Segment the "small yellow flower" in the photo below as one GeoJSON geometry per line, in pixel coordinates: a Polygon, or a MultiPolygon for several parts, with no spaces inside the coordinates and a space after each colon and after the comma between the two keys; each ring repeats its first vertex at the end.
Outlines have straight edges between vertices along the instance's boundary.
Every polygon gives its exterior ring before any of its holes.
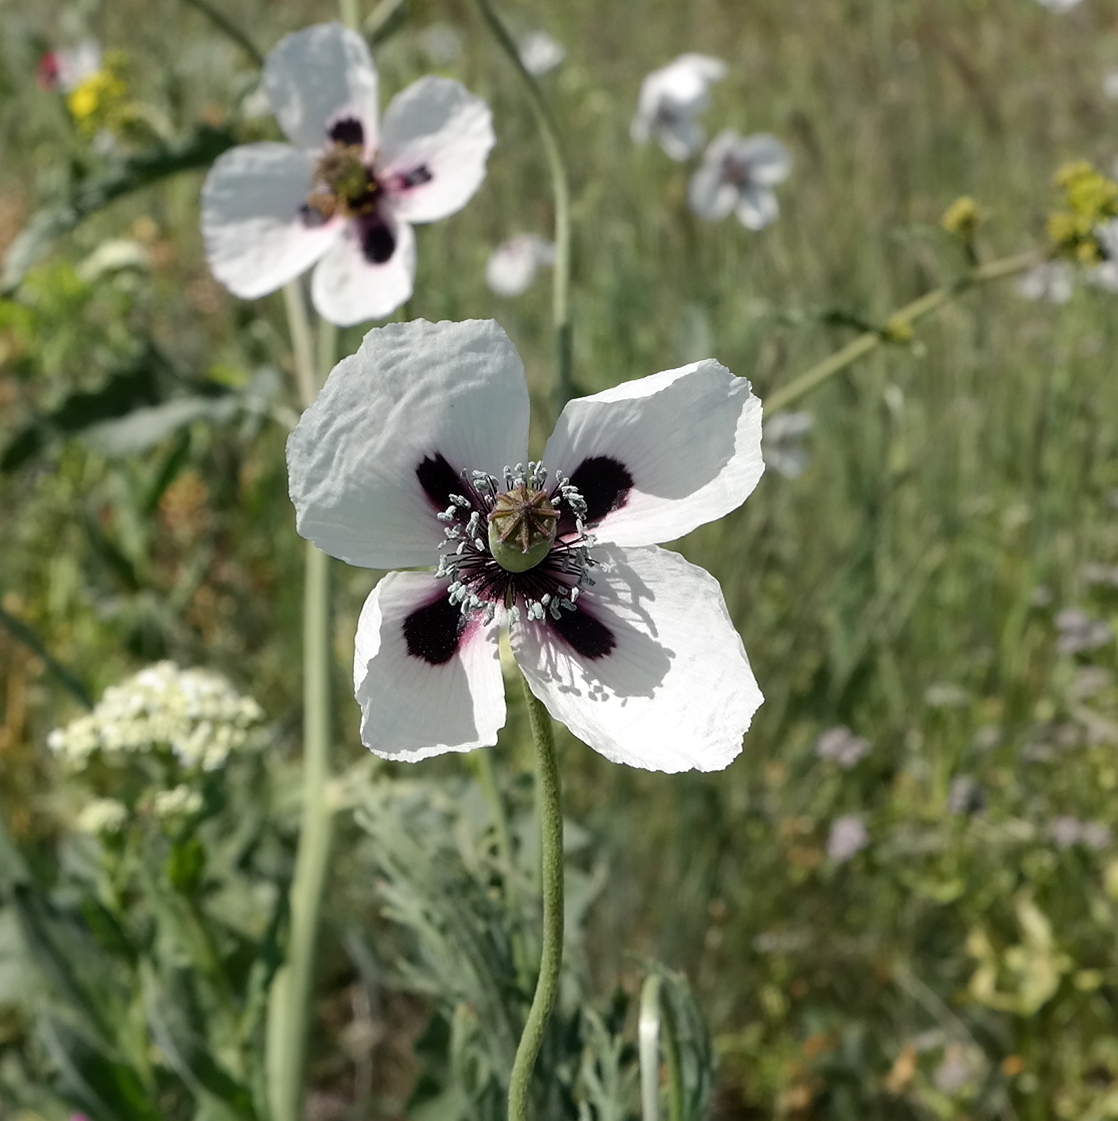
{"type": "Polygon", "coordinates": [[[1099,239],[1099,227],[1118,216],[1118,184],[1106,176],[1085,160],[1064,166],[1058,173],[1055,181],[1064,193],[1065,209],[1050,215],[1047,228],[1053,254],[1073,259],[1087,266],[1098,264],[1106,256],[1099,239]]]}
{"type": "Polygon", "coordinates": [[[67,103],[71,113],[80,129],[89,136],[104,128],[112,128],[124,110],[129,96],[129,87],[124,75],[126,60],[120,52],[113,52],[106,56],[103,67],[85,78],[67,97],[67,103]]]}
{"type": "Polygon", "coordinates": [[[973,198],[969,196],[962,196],[953,202],[941,218],[941,226],[950,233],[968,241],[972,239],[978,227],[986,216],[973,198]]]}

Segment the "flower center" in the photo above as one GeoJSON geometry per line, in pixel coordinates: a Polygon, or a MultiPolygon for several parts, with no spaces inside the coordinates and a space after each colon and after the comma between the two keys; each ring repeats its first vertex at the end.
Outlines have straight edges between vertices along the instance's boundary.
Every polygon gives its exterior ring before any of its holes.
{"type": "Polygon", "coordinates": [[[722,175],[724,181],[738,188],[742,188],[749,184],[752,177],[750,166],[748,162],[734,156],[726,156],[723,162],[722,175]]]}
{"type": "Polygon", "coordinates": [[[586,503],[578,490],[559,472],[549,488],[547,471],[540,463],[529,463],[526,471],[522,465],[504,470],[504,489],[499,480],[485,472],[462,473],[460,492],[448,494],[449,506],[436,516],[446,525],[436,577],[450,578],[448,593],[451,603],[459,604],[464,617],[483,610],[486,624],[491,622],[499,605],[507,610],[510,622],[518,621],[523,610],[529,620],[559,619],[563,610],[572,611],[583,588],[594,582],[588,571],[597,565],[588,552],[595,539],[585,532],[586,503]]]}
{"type": "Polygon", "coordinates": [[[559,514],[545,491],[532,489],[523,483],[497,497],[488,518],[488,543],[494,559],[505,569],[512,572],[523,572],[538,565],[548,554],[555,539],[559,514]]]}
{"type": "Polygon", "coordinates": [[[312,188],[304,208],[304,214],[325,221],[337,215],[349,218],[374,213],[380,186],[364,161],[364,151],[361,145],[335,141],[320,158],[312,179],[312,188]]]}

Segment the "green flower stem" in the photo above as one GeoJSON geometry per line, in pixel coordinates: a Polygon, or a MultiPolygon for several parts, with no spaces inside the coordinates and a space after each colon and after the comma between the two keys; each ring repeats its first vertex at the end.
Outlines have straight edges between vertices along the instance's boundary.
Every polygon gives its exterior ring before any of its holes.
{"type": "MultiPolygon", "coordinates": [[[[272,1121],[302,1121],[308,1028],[311,1017],[316,944],[327,873],[332,831],[332,809],[328,795],[331,730],[331,670],[332,650],[329,559],[309,542],[306,547],[304,598],[304,739],[303,810],[294,874],[290,895],[290,932],[286,962],[276,978],[269,1008],[268,1043],[269,1087],[272,1121]]],[[[312,402],[319,382],[310,348],[310,326],[302,293],[296,282],[285,290],[300,398],[304,407],[312,402]]],[[[332,364],[337,330],[324,324],[320,330],[318,368],[324,371],[332,364]]]]}
{"type": "Polygon", "coordinates": [[[344,26],[355,31],[359,31],[361,20],[358,0],[339,0],[340,19],[344,26]]]}
{"type": "Polygon", "coordinates": [[[765,399],[766,412],[770,414],[785,408],[839,372],[885,343],[898,340],[890,335],[891,330],[909,328],[921,319],[935,312],[970,289],[1022,273],[1043,259],[1037,251],[1030,251],[1013,257],[1001,259],[976,267],[949,284],[928,293],[898,310],[889,320],[886,330],[864,332],[840,350],[809,369],[786,386],[771,393],[765,399]]]}
{"type": "Polygon", "coordinates": [[[536,990],[515,1057],[509,1083],[508,1121],[527,1121],[533,1071],[558,993],[562,960],[564,925],[564,869],[561,788],[551,719],[542,702],[535,697],[526,680],[521,679],[537,758],[537,807],[541,836],[541,889],[543,908],[543,934],[540,966],[536,990]]]}
{"type": "Polygon", "coordinates": [[[660,1114],[660,1054],[662,1043],[668,1077],[668,1121],[684,1121],[684,1103],[682,1069],[674,1020],[670,1008],[662,995],[662,979],[658,973],[650,973],[642,986],[639,1016],[639,1049],[642,1121],[658,1121],[660,1114]]]}
{"type": "Polygon", "coordinates": [[[262,67],[264,62],[264,56],[244,31],[235,24],[218,8],[213,5],[207,0],[186,0],[186,2],[204,15],[221,31],[247,54],[257,67],[262,67]]]}
{"type": "Polygon", "coordinates": [[[571,210],[569,176],[559,128],[552,111],[537,81],[525,68],[515,42],[488,0],[476,0],[480,13],[524,83],[544,148],[551,175],[555,209],[555,261],[553,273],[553,319],[557,340],[557,376],[555,388],[555,404],[557,414],[574,394],[573,375],[573,338],[570,311],[571,257],[571,210]]]}

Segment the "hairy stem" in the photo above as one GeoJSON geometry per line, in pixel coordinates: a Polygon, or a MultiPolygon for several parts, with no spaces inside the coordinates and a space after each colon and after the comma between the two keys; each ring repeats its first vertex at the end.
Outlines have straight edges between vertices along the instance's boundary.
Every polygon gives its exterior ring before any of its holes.
{"type": "Polygon", "coordinates": [[[224,34],[241,48],[259,68],[264,65],[264,56],[249,37],[218,8],[213,5],[207,0],[186,0],[186,2],[204,15],[224,34]]]}
{"type": "Polygon", "coordinates": [[[573,338],[570,311],[571,257],[571,217],[569,176],[559,128],[552,111],[537,81],[525,68],[515,42],[488,0],[476,0],[481,15],[520,76],[526,88],[550,169],[555,209],[555,261],[553,275],[553,318],[557,341],[557,374],[554,394],[557,414],[574,394],[573,373],[573,338]]]}
{"type": "MultiPolygon", "coordinates": [[[[302,1121],[308,1028],[312,1011],[315,954],[332,834],[332,810],[326,793],[330,777],[329,754],[331,738],[331,666],[332,650],[329,558],[308,542],[306,546],[303,623],[304,737],[303,809],[294,875],[290,893],[290,932],[286,962],[275,979],[269,1008],[268,1057],[272,1121],[302,1121]]],[[[310,327],[301,288],[295,282],[285,290],[300,399],[304,407],[312,402],[318,385],[310,343],[310,327]]],[[[324,371],[332,362],[336,331],[324,327],[320,330],[318,367],[324,371]]]]}
{"type": "MultiPolygon", "coordinates": [[[[910,326],[949,303],[968,290],[991,282],[1022,273],[1042,260],[1035,250],[1026,253],[998,260],[976,267],[949,284],[930,292],[899,309],[888,321],[891,326],[910,326]]],[[[769,394],[765,400],[766,411],[769,415],[788,406],[839,372],[890,340],[889,332],[885,331],[865,331],[840,350],[810,368],[787,385],[769,394]]]]}
{"type": "Polygon", "coordinates": [[[536,990],[516,1053],[509,1083],[508,1121],[527,1121],[533,1071],[558,993],[563,949],[564,914],[563,829],[560,780],[556,758],[552,721],[543,704],[533,694],[526,680],[522,680],[537,759],[537,807],[541,836],[541,889],[543,908],[543,934],[540,966],[536,990]]]}

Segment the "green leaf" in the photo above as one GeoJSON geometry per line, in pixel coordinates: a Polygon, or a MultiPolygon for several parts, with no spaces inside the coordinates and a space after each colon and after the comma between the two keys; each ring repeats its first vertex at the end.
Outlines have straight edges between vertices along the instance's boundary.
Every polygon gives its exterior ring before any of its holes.
{"type": "Polygon", "coordinates": [[[160,976],[148,969],[145,973],[145,992],[149,1023],[155,1039],[171,1066],[196,1097],[226,1108],[221,1111],[231,1117],[250,1121],[256,1116],[249,1090],[230,1075],[214,1058],[205,1037],[206,1020],[199,1007],[189,974],[185,971],[170,971],[160,976]]]}
{"type": "MultiPolygon", "coordinates": [[[[0,607],[0,626],[4,627],[14,638],[29,649],[41,659],[50,673],[87,709],[93,709],[93,701],[85,685],[76,673],[54,658],[39,635],[31,626],[0,607]]],[[[3,852],[4,839],[0,837],[0,867],[5,863],[3,852]]]]}
{"type": "Polygon", "coordinates": [[[88,426],[83,433],[83,438],[96,450],[102,454],[115,457],[138,453],[154,446],[175,432],[198,420],[206,420],[212,423],[226,423],[236,416],[243,404],[239,396],[229,395],[220,397],[188,396],[174,398],[157,405],[138,408],[123,416],[88,426]]]}
{"type": "Polygon", "coordinates": [[[161,1121],[161,1115],[147,1093],[141,1079],[132,1067],[111,1056],[63,1020],[48,1014],[41,1018],[39,1028],[45,1047],[59,1070],[66,1088],[75,1101],[97,1121],[161,1121]]]}
{"type": "Polygon", "coordinates": [[[36,212],[8,251],[0,284],[0,292],[9,293],[22,281],[28,270],[46,254],[57,239],[76,228],[85,218],[125,195],[183,172],[205,168],[237,142],[232,130],[203,124],[184,139],[157,146],[127,158],[115,166],[80,180],[65,198],[36,212]]]}

